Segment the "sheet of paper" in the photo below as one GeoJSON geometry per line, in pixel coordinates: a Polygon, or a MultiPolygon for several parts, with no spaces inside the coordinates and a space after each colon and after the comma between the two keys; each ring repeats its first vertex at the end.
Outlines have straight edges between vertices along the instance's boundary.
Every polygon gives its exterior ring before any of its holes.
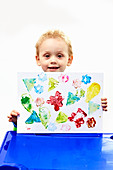
{"type": "Polygon", "coordinates": [[[53,72],[47,73],[44,72],[40,73],[33,73],[27,72],[29,73],[20,72],[22,73],[18,73],[18,103],[20,115],[18,119],[17,133],[80,133],[87,132],[85,133],[96,132],[102,132],[102,117],[101,99],[103,91],[103,74],[101,73],[51,73],[53,72]]]}

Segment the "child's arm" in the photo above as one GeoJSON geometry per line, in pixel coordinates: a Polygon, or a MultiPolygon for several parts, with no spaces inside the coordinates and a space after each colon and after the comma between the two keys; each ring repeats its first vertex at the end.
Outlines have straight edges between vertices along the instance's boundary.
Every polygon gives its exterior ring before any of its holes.
{"type": "Polygon", "coordinates": [[[8,117],[9,121],[9,122],[13,122],[14,126],[14,130],[16,130],[17,124],[17,117],[18,115],[19,117],[20,113],[14,110],[13,110],[8,117]]]}
{"type": "Polygon", "coordinates": [[[108,107],[107,102],[107,98],[101,98],[101,104],[103,111],[107,111],[107,105],[108,107]]]}

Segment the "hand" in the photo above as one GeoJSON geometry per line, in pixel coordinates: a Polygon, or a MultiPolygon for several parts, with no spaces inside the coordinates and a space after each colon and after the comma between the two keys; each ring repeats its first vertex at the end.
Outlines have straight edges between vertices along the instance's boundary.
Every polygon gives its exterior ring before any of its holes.
{"type": "Polygon", "coordinates": [[[16,124],[17,126],[17,116],[21,115],[20,114],[20,113],[14,110],[13,110],[8,117],[9,118],[9,122],[12,122],[16,124]]]}
{"type": "Polygon", "coordinates": [[[107,98],[101,98],[101,103],[102,109],[103,111],[107,111],[107,98]]]}

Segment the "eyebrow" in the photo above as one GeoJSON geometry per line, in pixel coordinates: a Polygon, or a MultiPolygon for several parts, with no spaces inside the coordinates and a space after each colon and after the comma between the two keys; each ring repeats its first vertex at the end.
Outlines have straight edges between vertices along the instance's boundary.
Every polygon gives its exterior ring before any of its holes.
{"type": "MultiPolygon", "coordinates": [[[[64,53],[63,50],[57,50],[56,53],[64,53]]],[[[52,52],[48,50],[44,50],[46,51],[43,51],[43,53],[50,53],[52,52]]]]}

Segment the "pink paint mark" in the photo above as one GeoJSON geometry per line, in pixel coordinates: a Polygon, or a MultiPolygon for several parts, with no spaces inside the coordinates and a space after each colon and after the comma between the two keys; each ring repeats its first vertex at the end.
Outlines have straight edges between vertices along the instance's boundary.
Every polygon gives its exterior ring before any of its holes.
{"type": "Polygon", "coordinates": [[[80,88],[82,83],[79,79],[75,79],[74,81],[73,79],[73,84],[72,85],[76,88],[74,89],[80,88]]]}
{"type": "Polygon", "coordinates": [[[27,128],[27,130],[30,130],[32,128],[27,128]]]}
{"type": "Polygon", "coordinates": [[[65,83],[69,81],[69,76],[65,74],[66,75],[61,74],[58,78],[60,79],[58,80],[65,83]]]}
{"type": "Polygon", "coordinates": [[[70,131],[71,130],[71,126],[67,124],[63,124],[61,128],[61,130],[66,131],[70,131]]]}
{"type": "Polygon", "coordinates": [[[35,102],[37,107],[42,106],[45,102],[43,98],[40,98],[38,97],[35,102]]]}

